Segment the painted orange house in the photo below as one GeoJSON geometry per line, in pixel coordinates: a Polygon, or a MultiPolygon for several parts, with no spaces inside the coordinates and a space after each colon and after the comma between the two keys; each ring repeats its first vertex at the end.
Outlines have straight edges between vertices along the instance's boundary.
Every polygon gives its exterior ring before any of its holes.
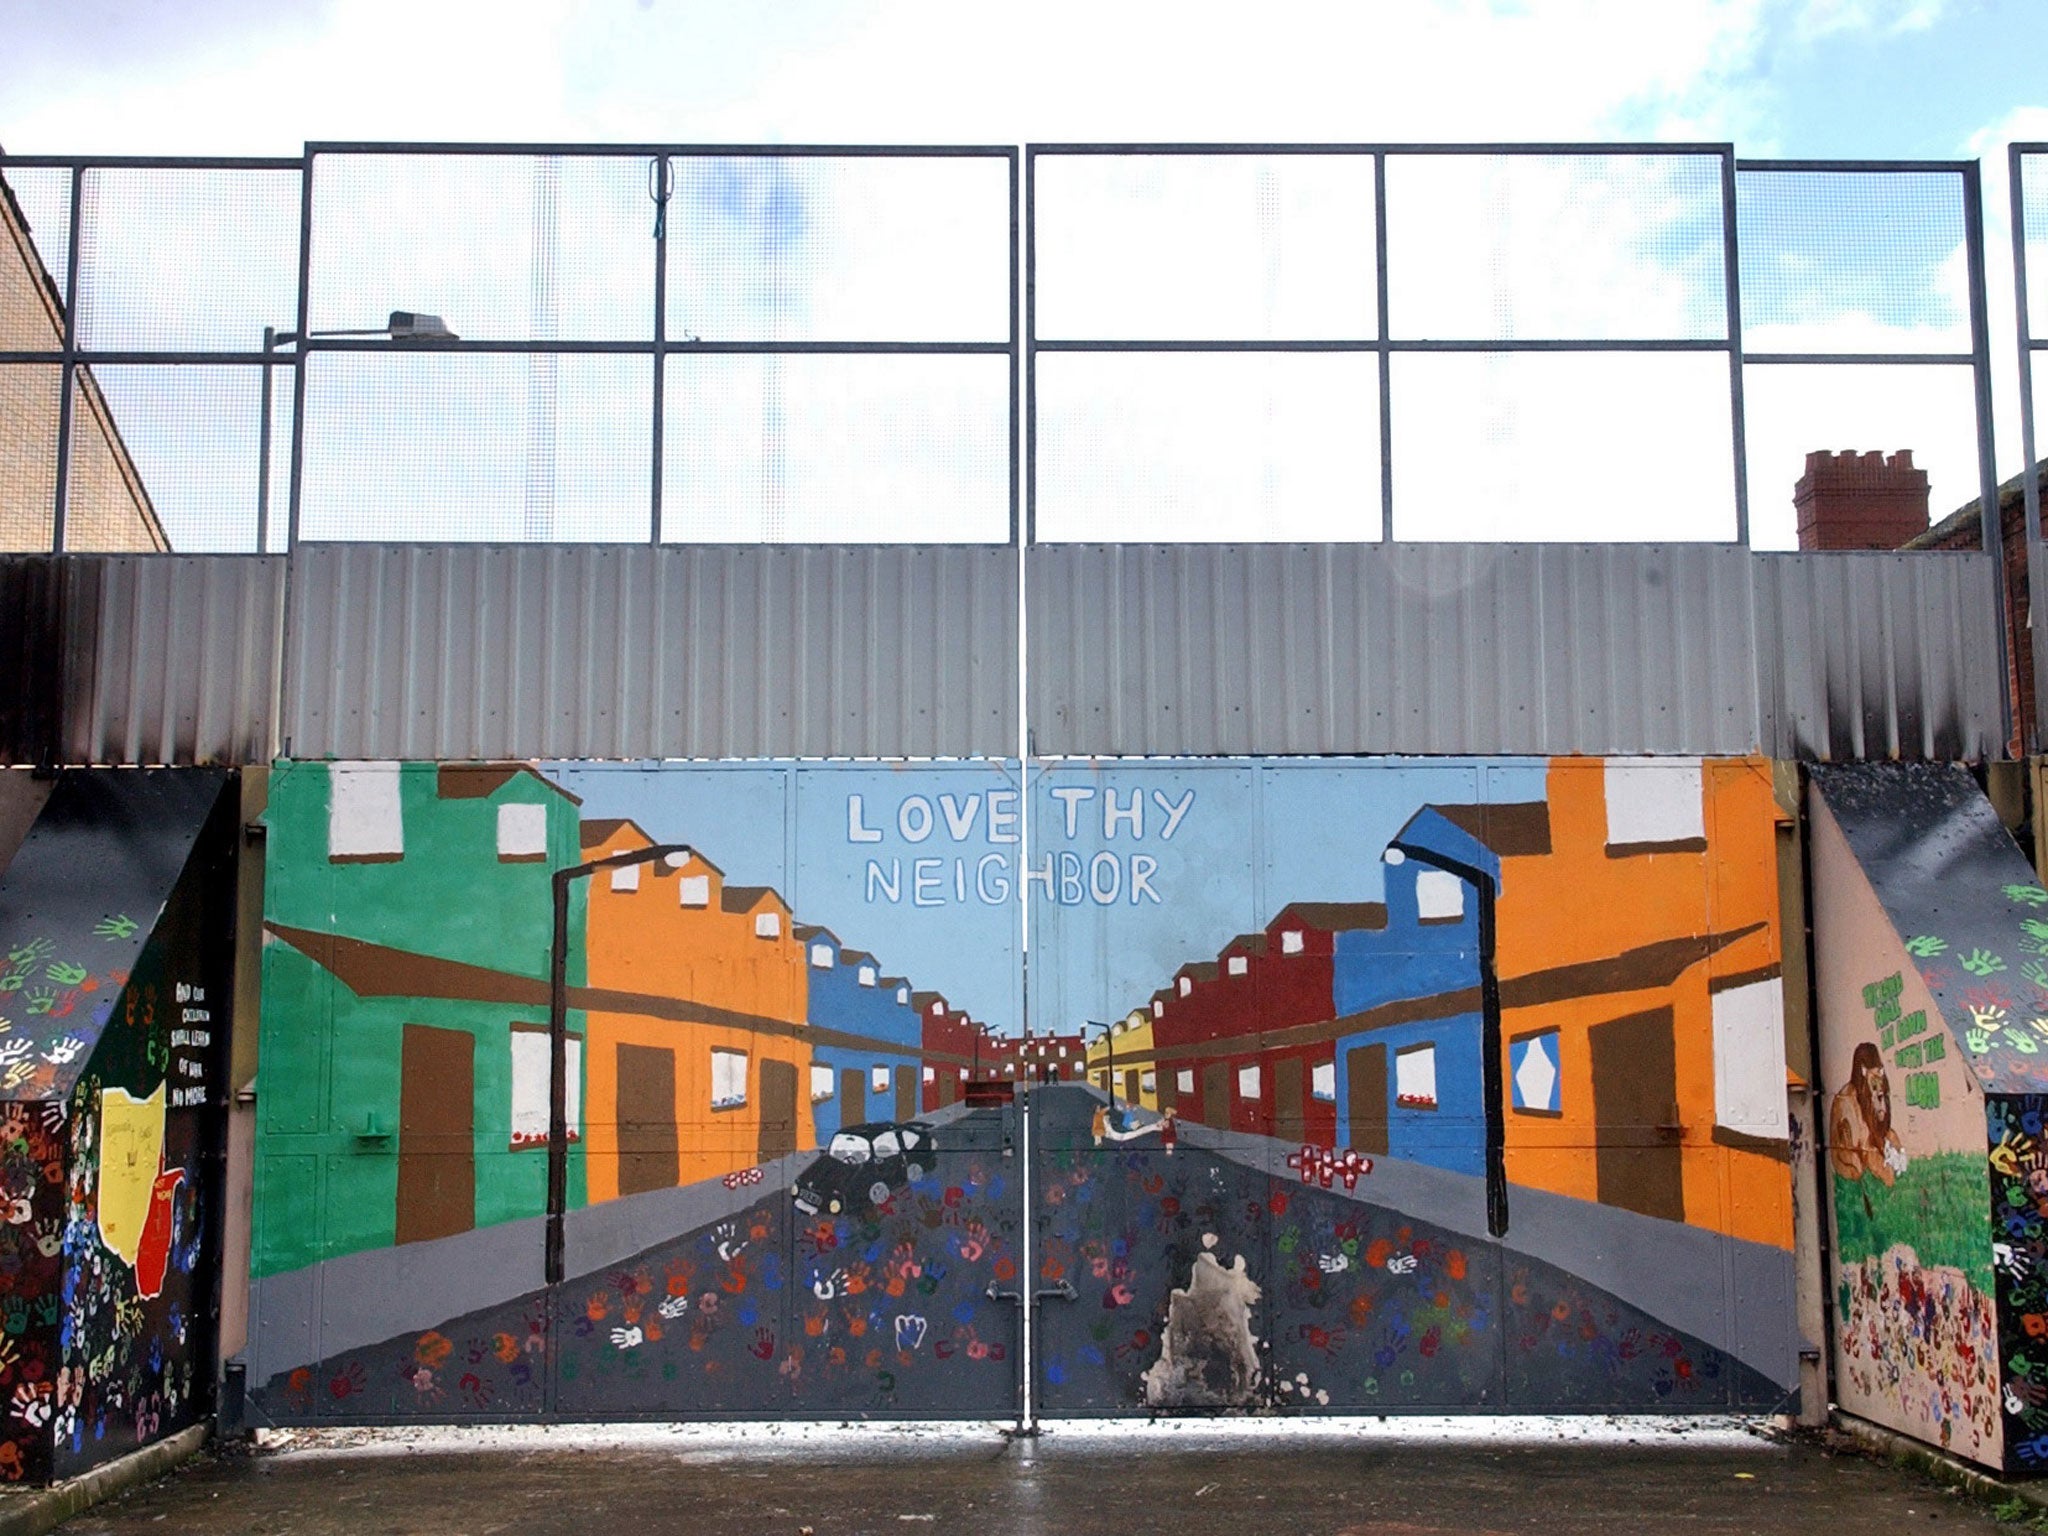
{"type": "MultiPolygon", "coordinates": [[[[719,1176],[815,1146],[810,1113],[799,1111],[812,1059],[805,1028],[806,986],[802,954],[786,903],[769,888],[728,886],[718,867],[694,851],[678,867],[661,860],[596,873],[590,880],[587,935],[586,1147],[588,1199],[594,1202],[719,1176]]],[[[584,821],[581,852],[587,862],[655,845],[632,821],[584,821]]]]}
{"type": "Polygon", "coordinates": [[[1546,807],[1484,807],[1477,835],[1500,854],[1493,959],[1500,1000],[1505,1164],[1510,1183],[1634,1210],[1789,1249],[1792,1240],[1775,839],[1778,812],[1766,761],[1660,759],[1555,759],[1548,772],[1546,807]]]}

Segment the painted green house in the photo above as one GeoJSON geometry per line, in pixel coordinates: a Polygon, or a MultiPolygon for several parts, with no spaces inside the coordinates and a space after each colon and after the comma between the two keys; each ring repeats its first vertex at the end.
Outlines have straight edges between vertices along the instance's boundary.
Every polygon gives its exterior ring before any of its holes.
{"type": "MultiPolygon", "coordinates": [[[[273,773],[267,816],[264,957],[252,1267],[255,1277],[283,1276],[353,1254],[458,1236],[545,1215],[548,1079],[547,1022],[552,930],[551,874],[578,861],[578,801],[525,764],[281,762],[273,773]]],[[[572,886],[567,982],[583,983],[584,889],[572,886]]],[[[569,1098],[571,1137],[580,1125],[582,1015],[572,1011],[569,1098]]],[[[585,1180],[579,1143],[571,1140],[568,1203],[581,1205],[585,1180]]],[[[520,1244],[519,1268],[540,1261],[538,1242],[520,1244]]]]}

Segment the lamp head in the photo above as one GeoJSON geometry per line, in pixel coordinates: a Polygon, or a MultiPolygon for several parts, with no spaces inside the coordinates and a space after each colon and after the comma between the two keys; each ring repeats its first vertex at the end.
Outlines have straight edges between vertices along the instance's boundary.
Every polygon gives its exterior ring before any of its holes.
{"type": "Polygon", "coordinates": [[[459,339],[440,316],[428,313],[394,310],[389,315],[387,331],[393,341],[451,341],[459,339]]]}

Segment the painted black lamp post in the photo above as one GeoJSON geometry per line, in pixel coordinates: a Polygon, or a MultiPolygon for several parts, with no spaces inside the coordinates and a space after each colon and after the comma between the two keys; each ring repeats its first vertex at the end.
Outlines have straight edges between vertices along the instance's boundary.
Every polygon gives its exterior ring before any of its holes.
{"type": "Polygon", "coordinates": [[[549,1046],[549,1127],[546,1201],[545,1282],[553,1286],[565,1280],[564,1216],[566,1211],[568,1155],[567,1094],[567,1026],[570,895],[573,883],[594,873],[666,860],[675,868],[687,863],[693,851],[686,845],[659,844],[555,871],[552,878],[553,930],[550,958],[549,1046]]]}
{"type": "Polygon", "coordinates": [[[1115,1023],[1088,1020],[1084,1021],[1088,1026],[1102,1030],[1102,1040],[1105,1047],[1105,1061],[1111,1110],[1116,1109],[1116,1078],[1113,1041],[1115,1023]]]}

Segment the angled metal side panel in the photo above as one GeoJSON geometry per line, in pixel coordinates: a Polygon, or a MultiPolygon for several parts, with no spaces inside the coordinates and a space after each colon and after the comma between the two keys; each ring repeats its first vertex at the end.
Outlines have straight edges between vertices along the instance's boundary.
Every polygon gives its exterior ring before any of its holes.
{"type": "Polygon", "coordinates": [[[1013,750],[1017,663],[1014,552],[1002,547],[328,546],[304,546],[295,556],[285,731],[293,755],[362,758],[901,756],[999,755],[1013,750]]]}
{"type": "MultiPolygon", "coordinates": [[[[1768,747],[1774,755],[1822,761],[1899,758],[1978,759],[2002,753],[1995,561],[1979,553],[1937,553],[1773,554],[1756,556],[1759,596],[1773,608],[1781,711],[1768,747]]],[[[1760,673],[1771,670],[1772,657],[1759,656],[1760,673]]]]}
{"type": "Polygon", "coordinates": [[[146,555],[65,557],[66,616],[78,650],[72,669],[87,673],[70,686],[62,735],[62,759],[79,764],[235,765],[268,761],[274,754],[285,570],[282,557],[146,555]]]}

